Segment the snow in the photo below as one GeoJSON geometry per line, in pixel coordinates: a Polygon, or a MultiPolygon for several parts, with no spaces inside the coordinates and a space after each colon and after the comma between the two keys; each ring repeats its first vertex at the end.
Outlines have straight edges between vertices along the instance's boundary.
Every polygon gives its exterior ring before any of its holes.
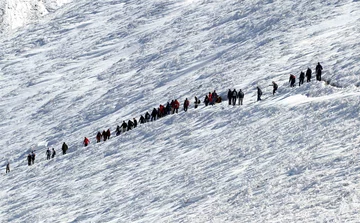
{"type": "MultiPolygon", "coordinates": [[[[190,0],[151,1],[80,0],[68,2],[62,1],[52,2],[54,10],[33,22],[7,23],[21,25],[18,29],[4,32],[0,37],[0,130],[2,134],[0,144],[2,169],[10,161],[11,174],[1,175],[0,222],[358,222],[360,217],[358,130],[360,126],[359,117],[359,62],[358,24],[360,7],[357,1],[340,1],[276,0],[260,1],[208,0],[204,1],[190,0]],[[190,109],[138,127],[117,137],[113,136],[116,125],[145,113],[172,99],[177,99],[182,103],[187,98],[191,100],[190,109]],[[288,82],[289,73],[297,75],[309,67],[314,71],[318,61],[324,66],[324,82],[311,82],[290,89],[288,82]],[[193,106],[194,95],[203,100],[206,93],[215,90],[223,97],[223,103],[205,107],[203,103],[196,110],[193,106]],[[226,96],[228,88],[245,91],[244,106],[228,106],[226,96]],[[110,141],[95,143],[95,133],[109,128],[114,132],[110,141]],[[26,155],[32,150],[36,150],[35,166],[27,167],[26,155]],[[45,152],[48,147],[57,149],[57,157],[47,162],[45,152]],[[264,94],[262,102],[256,102],[256,86],[261,87],[264,94]],[[68,154],[62,156],[60,148],[64,141],[69,145],[68,154]],[[273,97],[271,80],[279,84],[279,91],[273,97]],[[85,136],[91,140],[90,146],[83,148],[82,141],[85,136]]],[[[29,1],[22,1],[22,7],[28,7],[29,1]]]]}

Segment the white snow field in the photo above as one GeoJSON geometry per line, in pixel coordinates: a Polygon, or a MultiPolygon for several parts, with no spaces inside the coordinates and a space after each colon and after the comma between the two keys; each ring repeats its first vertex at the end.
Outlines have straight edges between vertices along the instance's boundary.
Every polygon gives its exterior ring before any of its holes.
{"type": "Polygon", "coordinates": [[[355,0],[299,1],[283,0],[153,0],[149,1],[127,0],[75,0],[37,20],[12,32],[4,32],[0,38],[0,141],[1,161],[0,222],[247,222],[360,222],[360,170],[359,143],[360,81],[359,77],[360,45],[360,3],[355,0]],[[114,132],[116,125],[145,113],[172,99],[177,99],[182,103],[187,98],[191,99],[190,109],[138,127],[106,142],[95,143],[96,132],[109,128],[114,132]],[[290,72],[296,75],[310,67],[314,71],[318,61],[324,66],[324,78],[329,84],[314,81],[290,89],[288,82],[290,72]],[[205,94],[215,89],[225,100],[222,104],[194,109],[194,96],[204,99],[205,94]],[[244,106],[227,106],[226,95],[229,88],[243,89],[245,96],[244,106]],[[37,157],[34,166],[27,166],[26,156],[32,150],[36,150],[37,157]],[[58,155],[52,160],[47,162],[45,152],[48,147],[56,149],[58,155]],[[256,86],[261,86],[264,93],[262,102],[256,102],[256,86]],[[62,156],[60,148],[63,141],[69,145],[68,154],[62,156]],[[279,84],[278,94],[272,95],[271,80],[279,84]],[[86,135],[92,143],[86,148],[81,145],[86,135]],[[11,172],[5,175],[5,164],[10,161],[11,172]]]}

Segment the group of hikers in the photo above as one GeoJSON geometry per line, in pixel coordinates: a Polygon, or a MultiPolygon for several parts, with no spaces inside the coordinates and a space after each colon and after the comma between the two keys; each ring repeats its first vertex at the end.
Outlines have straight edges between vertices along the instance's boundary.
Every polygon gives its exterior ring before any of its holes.
{"type": "MultiPolygon", "coordinates": [[[[180,106],[179,100],[175,99],[165,105],[160,104],[158,108],[153,108],[151,113],[147,112],[139,117],[139,123],[142,124],[153,121],[166,116],[172,114],[178,113],[180,106]]],[[[245,95],[241,88],[239,91],[229,89],[227,96],[228,100],[228,104],[235,106],[237,101],[239,105],[243,105],[243,100],[245,95]]],[[[115,131],[115,135],[118,136],[122,133],[129,131],[137,127],[138,123],[135,117],[132,120],[124,121],[120,126],[118,124],[115,131]]],[[[212,105],[222,102],[222,98],[215,91],[207,93],[205,97],[203,102],[205,106],[212,105]]],[[[110,129],[97,132],[96,137],[97,143],[108,140],[110,139],[111,133],[110,129]]],[[[305,73],[301,71],[299,79],[299,86],[304,83],[305,75],[309,83],[312,77],[312,71],[309,67],[305,73]]],[[[315,68],[316,72],[316,80],[321,81],[322,67],[319,62],[315,68]]],[[[29,167],[35,163],[35,151],[30,152],[27,157],[29,167]]],[[[46,151],[47,161],[55,157],[56,153],[54,147],[50,152],[50,147],[46,151]]],[[[290,73],[289,83],[291,88],[295,86],[296,77],[290,73]]],[[[186,113],[191,102],[186,98],[183,104],[183,109],[186,113]]],[[[262,92],[260,88],[261,87],[257,87],[257,101],[261,101],[262,92]]],[[[65,155],[68,149],[67,143],[63,142],[61,150],[62,148],[63,155],[65,155]]],[[[194,109],[199,108],[198,107],[201,102],[197,97],[195,97],[194,104],[194,109]]],[[[278,86],[274,81],[272,81],[273,95],[277,92],[278,86]]],[[[83,144],[85,147],[90,144],[90,140],[86,137],[84,137],[83,144]]],[[[6,173],[10,172],[10,163],[8,162],[6,166],[6,173]]]]}

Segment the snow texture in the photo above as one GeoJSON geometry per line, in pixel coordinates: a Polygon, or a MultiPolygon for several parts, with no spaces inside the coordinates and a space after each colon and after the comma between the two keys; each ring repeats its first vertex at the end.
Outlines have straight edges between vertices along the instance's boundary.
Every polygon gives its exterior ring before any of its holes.
{"type": "MultiPolygon", "coordinates": [[[[360,123],[359,34],[360,6],[358,1],[262,0],[153,0],[149,1],[127,0],[76,0],[68,3],[33,23],[0,36],[0,102],[1,160],[4,172],[0,182],[0,222],[360,222],[360,160],[358,147],[360,123]],[[186,97],[191,100],[190,109],[138,127],[117,137],[112,136],[108,142],[95,143],[96,132],[110,128],[113,132],[116,126],[172,99],[183,102],[186,97]],[[323,65],[323,83],[314,81],[290,89],[288,81],[290,72],[297,76],[309,66],[314,72],[317,61],[323,65]],[[225,99],[223,103],[206,107],[202,103],[198,109],[193,108],[194,95],[203,100],[205,94],[215,89],[225,99]],[[244,106],[227,106],[226,95],[229,88],[245,91],[244,106]],[[26,156],[32,150],[36,150],[37,157],[34,166],[27,167],[26,156]],[[45,152],[48,147],[57,149],[57,157],[47,162],[45,152]],[[256,102],[256,86],[262,87],[263,101],[256,102]],[[69,145],[68,155],[60,155],[63,141],[69,145]],[[279,91],[272,96],[271,80],[279,84],[279,91]],[[84,149],[81,142],[86,135],[92,143],[84,149]],[[5,165],[9,160],[12,171],[5,175],[5,165]]],[[[51,2],[54,6],[64,2],[51,2]]]]}

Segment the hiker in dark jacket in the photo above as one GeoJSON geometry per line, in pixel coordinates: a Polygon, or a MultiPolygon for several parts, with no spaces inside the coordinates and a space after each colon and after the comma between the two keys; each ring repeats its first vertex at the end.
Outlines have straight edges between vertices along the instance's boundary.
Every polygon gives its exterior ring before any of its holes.
{"type": "Polygon", "coordinates": [[[145,117],[145,121],[148,122],[150,121],[150,116],[149,112],[146,112],[145,117]]]}
{"type": "Polygon", "coordinates": [[[54,148],[52,148],[52,154],[51,158],[54,158],[56,154],[56,152],[54,148]]]}
{"type": "Polygon", "coordinates": [[[106,141],[107,139],[107,133],[104,129],[102,133],[103,139],[103,141],[106,141]]]}
{"type": "Polygon", "coordinates": [[[9,171],[10,173],[10,163],[8,162],[6,166],[6,175],[9,171]]]}
{"type": "Polygon", "coordinates": [[[195,95],[195,102],[194,100],[195,110],[197,108],[200,103],[200,101],[195,95]]]}
{"type": "Polygon", "coordinates": [[[65,155],[68,149],[68,147],[66,143],[64,142],[62,146],[62,151],[64,156],[65,155]]]}
{"type": "Polygon", "coordinates": [[[244,94],[242,90],[240,89],[238,93],[239,102],[238,103],[239,105],[243,105],[244,94]]]}
{"type": "Polygon", "coordinates": [[[156,120],[157,116],[157,112],[158,113],[156,108],[154,108],[151,114],[151,121],[152,121],[156,120]]]}
{"type": "Polygon", "coordinates": [[[236,101],[238,93],[237,92],[235,88],[232,92],[232,103],[234,107],[236,105],[236,101]]]}
{"type": "Polygon", "coordinates": [[[273,96],[275,94],[278,88],[278,85],[273,81],[272,80],[272,85],[271,85],[273,88],[273,96]]]}
{"type": "Polygon", "coordinates": [[[32,161],[31,163],[32,159],[31,153],[29,153],[27,157],[28,165],[28,166],[32,166],[31,165],[32,161]]]}
{"type": "Polygon", "coordinates": [[[299,78],[299,86],[304,83],[305,75],[305,73],[301,71],[299,78]]]}
{"type": "Polygon", "coordinates": [[[227,98],[228,96],[228,102],[230,106],[231,104],[232,96],[232,92],[230,88],[228,91],[227,98]]]}
{"type": "Polygon", "coordinates": [[[110,129],[109,128],[106,132],[106,136],[109,141],[111,134],[111,133],[110,129]]]}
{"type": "Polygon", "coordinates": [[[257,101],[261,101],[262,92],[260,88],[258,86],[257,88],[257,101]]]}
{"type": "Polygon", "coordinates": [[[121,126],[124,133],[125,132],[126,132],[128,126],[126,122],[124,120],[121,126]]]}
{"type": "Polygon", "coordinates": [[[128,130],[127,128],[128,131],[132,129],[134,127],[134,123],[130,120],[129,119],[127,126],[128,124],[128,130]]]}
{"type": "Polygon", "coordinates": [[[169,102],[168,101],[165,108],[166,112],[167,115],[171,114],[171,106],[169,102]]]}
{"type": "Polygon", "coordinates": [[[209,99],[207,95],[206,94],[204,101],[205,106],[208,106],[209,102],[209,99]]]}
{"type": "Polygon", "coordinates": [[[145,123],[145,119],[143,115],[141,115],[140,119],[139,117],[139,122],[140,124],[144,124],[145,123]]]}
{"type": "Polygon", "coordinates": [[[309,67],[306,72],[307,83],[308,82],[312,81],[311,80],[312,75],[312,71],[309,67]]]}
{"type": "Polygon", "coordinates": [[[97,143],[99,143],[101,141],[102,135],[99,131],[96,136],[97,143]]]}
{"type": "Polygon", "coordinates": [[[289,79],[290,87],[295,87],[295,85],[296,77],[293,75],[291,73],[289,79]]]}
{"type": "Polygon", "coordinates": [[[36,156],[34,152],[35,151],[32,151],[31,156],[31,163],[34,164],[35,160],[35,156],[36,156]]]}
{"type": "Polygon", "coordinates": [[[212,98],[213,104],[217,103],[218,101],[218,97],[219,97],[215,90],[214,90],[212,94],[212,98]]]}
{"type": "Polygon", "coordinates": [[[137,122],[138,123],[136,119],[134,118],[133,117],[134,128],[138,127],[137,126],[137,122]]]}
{"type": "Polygon", "coordinates": [[[121,129],[119,125],[117,125],[116,130],[116,136],[119,136],[121,133],[121,129]]]}
{"type": "Polygon", "coordinates": [[[50,160],[51,156],[51,152],[49,148],[46,150],[47,160],[50,160]]]}
{"type": "Polygon", "coordinates": [[[319,81],[321,81],[321,77],[323,68],[320,64],[319,61],[316,67],[316,79],[319,81]]]}

